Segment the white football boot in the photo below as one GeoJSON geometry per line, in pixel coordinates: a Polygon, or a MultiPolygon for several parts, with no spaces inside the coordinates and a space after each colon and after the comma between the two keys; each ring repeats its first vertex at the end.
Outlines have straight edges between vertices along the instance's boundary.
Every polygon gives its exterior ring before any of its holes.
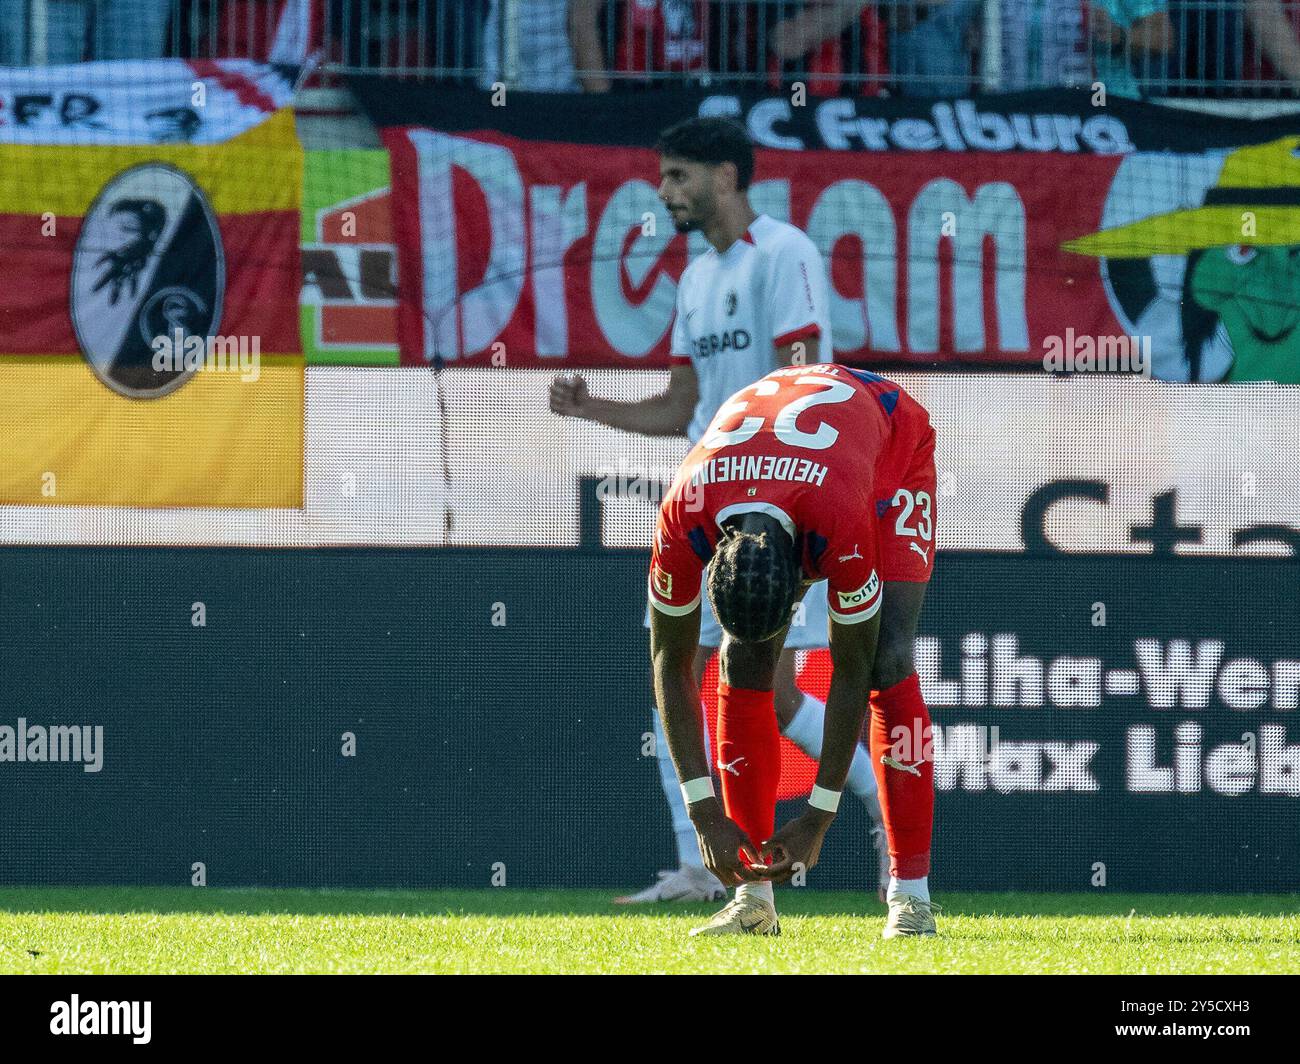
{"type": "Polygon", "coordinates": [[[701,867],[685,867],[678,869],[657,872],[657,881],[639,892],[614,898],[614,904],[626,905],[665,902],[710,902],[722,899],[727,894],[722,885],[712,873],[701,867]]]}
{"type": "Polygon", "coordinates": [[[882,938],[933,936],[937,934],[934,912],[941,911],[941,907],[931,902],[925,902],[911,895],[899,894],[889,901],[889,909],[886,925],[882,932],[882,938]]]}
{"type": "Polygon", "coordinates": [[[759,897],[752,896],[745,898],[734,898],[705,924],[690,931],[690,936],[712,936],[750,934],[776,936],[780,934],[780,926],[774,906],[759,897]]]}

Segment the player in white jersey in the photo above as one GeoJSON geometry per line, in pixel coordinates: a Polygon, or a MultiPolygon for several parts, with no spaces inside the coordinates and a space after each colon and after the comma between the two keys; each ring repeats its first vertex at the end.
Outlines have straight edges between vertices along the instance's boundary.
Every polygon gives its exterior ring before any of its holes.
{"type": "MultiPolygon", "coordinates": [[[[688,265],[679,281],[670,349],[670,378],[666,392],[631,403],[592,397],[580,375],[561,376],[551,385],[550,408],[557,414],[586,418],[614,428],[651,435],[685,435],[695,444],[727,398],[781,366],[830,360],[832,348],[828,282],[821,256],[807,235],[794,226],[754,212],[746,195],[754,169],[753,149],[742,127],[726,118],[691,118],[664,131],[659,141],[661,183],[658,191],[679,233],[700,230],[711,247],[688,265]]],[[[825,705],[799,690],[795,681],[795,652],[827,645],[828,628],[825,589],[810,591],[790,630],[776,673],[775,705],[781,732],[814,759],[820,758],[825,705]]],[[[657,712],[654,718],[661,781],[671,812],[679,865],[643,891],[616,900],[624,903],[714,900],[723,896],[722,886],[704,867],[693,826],[684,803],[657,712]]],[[[879,860],[876,872],[882,890],[888,879],[888,858],[874,776],[866,748],[858,744],[847,786],[868,806],[879,860]]],[[[697,684],[723,636],[706,598],[702,600],[701,632],[695,666],[697,684]]]]}

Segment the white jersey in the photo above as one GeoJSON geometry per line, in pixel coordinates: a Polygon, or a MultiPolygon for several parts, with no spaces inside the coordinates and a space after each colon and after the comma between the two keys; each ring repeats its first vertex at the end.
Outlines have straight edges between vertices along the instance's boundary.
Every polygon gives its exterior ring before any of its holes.
{"type": "Polygon", "coordinates": [[[821,257],[811,238],[794,226],[760,214],[742,238],[721,254],[713,247],[688,264],[678,285],[669,363],[695,367],[700,395],[686,435],[693,444],[699,440],[724,400],[777,368],[776,348],[813,336],[819,339],[818,361],[832,360],[828,281],[821,257]]]}

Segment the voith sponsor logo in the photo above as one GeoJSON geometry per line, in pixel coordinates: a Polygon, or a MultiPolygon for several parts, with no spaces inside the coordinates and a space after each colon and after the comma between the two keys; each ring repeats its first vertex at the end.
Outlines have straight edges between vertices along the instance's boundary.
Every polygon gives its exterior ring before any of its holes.
{"type": "Polygon", "coordinates": [[[857,590],[850,592],[836,592],[841,610],[849,610],[868,603],[875,597],[879,589],[879,580],[877,572],[873,569],[869,579],[857,590]]]}

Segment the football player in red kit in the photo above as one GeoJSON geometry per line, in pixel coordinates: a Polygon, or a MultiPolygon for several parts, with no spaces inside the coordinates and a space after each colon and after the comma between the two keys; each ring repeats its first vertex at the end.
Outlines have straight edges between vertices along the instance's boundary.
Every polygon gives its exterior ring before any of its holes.
{"type": "Polygon", "coordinates": [[[706,866],[726,885],[738,887],[734,899],[694,934],[780,933],[771,885],[815,864],[870,708],[869,741],[892,863],[885,938],[936,932],[928,885],[933,806],[932,728],[912,660],[912,646],[933,561],[935,514],[934,432],[925,409],[896,384],[870,372],[834,364],[778,369],[731,396],[686,459],[660,509],[649,579],[652,663],[658,709],[706,866]],[[779,766],[778,733],[773,703],[773,671],[793,612],[810,583],[827,579],[832,672],[819,770],[807,810],[777,832],[774,825],[779,766]],[[700,698],[691,667],[698,637],[700,596],[707,575],[707,594],[724,632],[720,662],[717,758],[723,801],[717,801],[702,739],[700,698]]]}

